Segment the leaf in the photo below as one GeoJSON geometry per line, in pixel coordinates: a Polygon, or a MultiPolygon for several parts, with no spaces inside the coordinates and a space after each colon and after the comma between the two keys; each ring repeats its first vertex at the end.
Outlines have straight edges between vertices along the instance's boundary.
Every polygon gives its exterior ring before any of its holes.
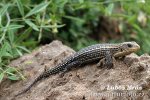
{"type": "Polygon", "coordinates": [[[0,14],[0,27],[3,27],[2,22],[2,16],[0,14]]]}
{"type": "Polygon", "coordinates": [[[0,55],[0,63],[2,63],[2,59],[0,55]]]}
{"type": "Polygon", "coordinates": [[[9,58],[7,57],[13,58],[13,56],[8,52],[6,52],[5,55],[2,56],[9,58]]]}
{"type": "Polygon", "coordinates": [[[40,26],[43,28],[60,28],[66,25],[64,24],[60,25],[52,25],[40,26]]]}
{"type": "Polygon", "coordinates": [[[107,15],[111,15],[114,7],[114,4],[112,3],[110,3],[106,9],[106,13],[107,15]]]}
{"type": "Polygon", "coordinates": [[[23,75],[17,70],[18,69],[13,67],[7,66],[8,68],[4,71],[9,75],[7,75],[9,79],[14,80],[19,80],[20,76],[22,79],[25,79],[23,75]],[[18,76],[15,74],[13,73],[18,73],[19,75],[18,76]]]}
{"type": "Polygon", "coordinates": [[[22,0],[16,0],[18,8],[22,16],[24,16],[24,10],[23,5],[21,1],[22,0]]]}
{"type": "Polygon", "coordinates": [[[30,34],[32,30],[32,28],[30,27],[27,29],[22,33],[21,34],[16,40],[15,43],[17,43],[21,42],[29,37],[30,34]]]}
{"type": "Polygon", "coordinates": [[[62,16],[64,17],[78,22],[83,23],[86,21],[82,19],[77,17],[69,16],[62,16]]]}
{"type": "Polygon", "coordinates": [[[8,32],[8,37],[11,44],[13,43],[14,39],[14,33],[11,31],[8,32]]]}
{"type": "Polygon", "coordinates": [[[16,75],[15,75],[8,76],[8,79],[13,80],[19,80],[19,76],[18,78],[16,75]]]}
{"type": "Polygon", "coordinates": [[[136,24],[132,24],[132,25],[135,29],[139,31],[140,36],[146,38],[147,36],[147,34],[143,31],[145,30],[143,30],[136,24]]]}
{"type": "Polygon", "coordinates": [[[6,69],[6,73],[7,72],[11,73],[16,72],[16,69],[12,67],[10,67],[6,69]]]}
{"type": "Polygon", "coordinates": [[[45,9],[49,4],[50,3],[45,2],[43,3],[42,3],[34,7],[25,17],[28,17],[41,11],[45,9]]]}
{"type": "Polygon", "coordinates": [[[18,71],[17,70],[17,69],[13,67],[7,66],[8,67],[5,71],[7,75],[10,80],[19,80],[21,76],[22,79],[25,79],[23,75],[18,71]],[[14,74],[14,73],[18,73],[19,75],[14,74]]]}
{"type": "Polygon", "coordinates": [[[6,30],[11,30],[21,28],[25,26],[23,25],[19,25],[15,24],[13,25],[14,24],[7,26],[9,27],[4,27],[0,28],[1,30],[2,31],[8,29],[6,30]]]}
{"type": "Polygon", "coordinates": [[[0,76],[0,83],[4,77],[4,73],[1,73],[0,76]]]}
{"type": "Polygon", "coordinates": [[[15,25],[9,25],[8,28],[9,30],[16,29],[24,27],[24,25],[19,25],[15,24],[17,25],[13,24],[15,25]]]}
{"type": "Polygon", "coordinates": [[[9,6],[10,5],[5,5],[0,11],[0,16],[3,16],[6,12],[9,6]]]}
{"type": "Polygon", "coordinates": [[[84,0],[79,0],[80,5],[82,3],[84,3],[84,0]]]}
{"type": "Polygon", "coordinates": [[[145,3],[147,1],[145,0],[136,0],[137,3],[145,3]]]}
{"type": "Polygon", "coordinates": [[[31,21],[27,19],[25,19],[25,21],[28,25],[34,29],[34,30],[39,31],[38,27],[31,21]]]}
{"type": "Polygon", "coordinates": [[[7,56],[9,55],[8,52],[9,51],[11,50],[11,47],[9,43],[8,42],[4,42],[4,44],[3,44],[1,49],[0,50],[0,57],[7,56]]]}
{"type": "Polygon", "coordinates": [[[26,52],[31,53],[29,50],[22,46],[17,46],[17,48],[24,50],[26,52]]]}
{"type": "Polygon", "coordinates": [[[16,50],[19,55],[19,56],[23,56],[22,52],[20,50],[16,49],[16,50]]]}
{"type": "Polygon", "coordinates": [[[36,47],[38,45],[36,44],[40,44],[38,42],[34,40],[29,40],[31,41],[22,42],[22,45],[29,48],[33,48],[32,49],[36,47]]]}

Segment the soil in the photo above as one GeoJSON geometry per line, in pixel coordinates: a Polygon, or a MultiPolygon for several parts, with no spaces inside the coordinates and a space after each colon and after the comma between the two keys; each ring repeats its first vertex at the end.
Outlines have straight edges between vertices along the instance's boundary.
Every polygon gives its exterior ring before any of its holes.
{"type": "Polygon", "coordinates": [[[150,57],[147,53],[140,56],[138,56],[135,54],[131,54],[127,56],[121,60],[116,60],[114,63],[114,68],[108,69],[96,67],[96,64],[90,64],[79,68],[75,68],[61,76],[60,74],[53,75],[47,78],[40,81],[36,84],[27,92],[17,97],[14,97],[17,93],[23,90],[31,84],[37,76],[45,70],[55,67],[59,63],[64,59],[76,52],[68,47],[64,45],[59,41],[54,41],[47,45],[41,47],[29,54],[27,54],[11,62],[10,65],[18,68],[22,70],[22,74],[27,78],[25,80],[15,81],[11,81],[6,79],[1,82],[0,87],[0,100],[133,100],[150,100],[150,57]]]}

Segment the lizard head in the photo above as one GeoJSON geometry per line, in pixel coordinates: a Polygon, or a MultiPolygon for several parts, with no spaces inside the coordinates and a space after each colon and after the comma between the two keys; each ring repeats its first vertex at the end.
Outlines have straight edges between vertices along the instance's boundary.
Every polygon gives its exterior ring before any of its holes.
{"type": "Polygon", "coordinates": [[[114,55],[116,57],[124,56],[130,54],[139,50],[140,48],[140,47],[136,42],[132,41],[133,42],[126,42],[120,43],[119,48],[119,52],[114,55]]]}

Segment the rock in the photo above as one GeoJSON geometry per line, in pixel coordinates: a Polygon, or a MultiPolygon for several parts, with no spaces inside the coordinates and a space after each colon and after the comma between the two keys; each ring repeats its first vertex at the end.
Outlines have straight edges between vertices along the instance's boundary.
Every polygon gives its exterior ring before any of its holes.
{"type": "Polygon", "coordinates": [[[46,69],[54,67],[59,63],[65,58],[70,55],[76,52],[68,47],[64,45],[59,41],[54,41],[47,45],[43,46],[38,49],[33,51],[31,54],[27,54],[11,62],[10,65],[17,68],[21,69],[24,76],[26,76],[26,80],[22,80],[15,82],[10,81],[5,79],[0,86],[0,100],[123,100],[136,99],[140,100],[144,99],[146,100],[150,99],[150,94],[149,90],[150,86],[150,59],[149,55],[143,55],[139,57],[135,54],[128,55],[124,60],[116,60],[114,63],[114,68],[112,69],[99,68],[94,64],[89,64],[85,66],[79,68],[75,68],[68,72],[61,78],[59,74],[53,75],[40,81],[36,84],[27,92],[15,98],[14,99],[14,95],[23,90],[34,81],[34,79],[46,69]],[[140,87],[145,86],[145,89],[140,87]]]}
{"type": "Polygon", "coordinates": [[[124,60],[124,64],[125,63],[129,66],[130,66],[134,63],[135,63],[139,62],[139,58],[136,54],[132,53],[132,54],[126,56],[124,60]]]}

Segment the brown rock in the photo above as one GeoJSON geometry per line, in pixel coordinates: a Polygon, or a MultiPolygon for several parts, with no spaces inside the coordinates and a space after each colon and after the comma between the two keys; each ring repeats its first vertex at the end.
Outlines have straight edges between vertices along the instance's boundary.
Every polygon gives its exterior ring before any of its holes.
{"type": "Polygon", "coordinates": [[[10,65],[18,68],[22,70],[23,75],[26,76],[26,80],[24,81],[21,80],[17,82],[12,82],[5,79],[0,85],[0,100],[12,100],[12,98],[15,100],[133,100],[131,99],[140,100],[146,100],[150,99],[149,93],[150,83],[149,78],[150,80],[150,59],[149,55],[143,55],[140,57],[134,54],[128,55],[130,56],[125,57],[124,61],[120,60],[116,60],[114,63],[114,69],[97,68],[95,64],[89,64],[85,66],[80,68],[74,69],[68,72],[61,78],[59,74],[53,75],[48,78],[44,79],[40,81],[36,84],[27,92],[15,98],[13,98],[15,94],[24,89],[34,81],[35,77],[37,77],[40,73],[44,71],[45,65],[47,70],[47,68],[51,68],[59,63],[66,57],[73,54],[75,52],[68,47],[63,45],[60,41],[55,41],[47,45],[41,47],[37,50],[33,51],[31,54],[27,54],[11,62],[10,65]],[[146,89],[140,91],[140,84],[143,83],[146,89]]]}

